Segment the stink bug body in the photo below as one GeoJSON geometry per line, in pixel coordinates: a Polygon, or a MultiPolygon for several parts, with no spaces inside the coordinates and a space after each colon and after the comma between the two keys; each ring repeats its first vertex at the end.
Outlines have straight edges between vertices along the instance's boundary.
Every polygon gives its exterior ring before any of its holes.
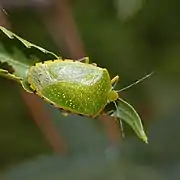
{"type": "Polygon", "coordinates": [[[47,61],[44,63],[38,63],[30,68],[28,75],[28,82],[33,90],[41,97],[53,104],[57,107],[62,108],[71,112],[88,116],[95,117],[103,110],[108,103],[114,101],[118,99],[118,93],[113,89],[112,84],[118,80],[118,75],[115,79],[111,80],[108,72],[106,69],[98,67],[92,64],[88,64],[88,58],[85,58],[85,63],[77,61],[68,60],[64,60],[47,61]]]}
{"type": "Polygon", "coordinates": [[[78,61],[68,60],[63,60],[53,52],[48,51],[43,48],[29,42],[18,36],[0,25],[0,30],[11,39],[15,38],[28,48],[34,47],[41,52],[51,54],[57,59],[53,61],[38,62],[33,66],[23,53],[21,49],[14,49],[17,51],[10,54],[0,43],[0,63],[6,63],[13,68],[13,73],[5,69],[0,69],[0,75],[12,79],[21,84],[24,89],[30,93],[35,92],[39,96],[58,108],[69,112],[91,117],[95,118],[100,114],[104,113],[113,116],[121,122],[121,119],[130,125],[136,133],[143,141],[147,142],[147,138],[145,133],[139,116],[133,107],[119,97],[120,92],[138,83],[151,75],[150,74],[130,85],[120,90],[113,90],[120,77],[116,76],[111,80],[107,69],[99,67],[95,64],[89,64],[89,58],[84,58],[78,61]],[[114,103],[116,109],[108,112],[104,111],[106,105],[111,102],[114,103]],[[16,56],[20,54],[20,57],[16,56]]]}

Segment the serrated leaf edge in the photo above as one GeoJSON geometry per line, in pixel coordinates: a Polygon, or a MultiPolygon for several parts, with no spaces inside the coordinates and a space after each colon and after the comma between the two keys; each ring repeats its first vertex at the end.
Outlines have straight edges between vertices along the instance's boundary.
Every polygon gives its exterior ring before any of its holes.
{"type": "Polygon", "coordinates": [[[4,27],[2,26],[0,26],[0,30],[1,30],[11,39],[15,38],[22,42],[27,48],[29,48],[33,47],[43,52],[43,53],[50,54],[57,58],[58,60],[59,58],[59,56],[58,56],[54,53],[45,49],[30,42],[24,39],[10,31],[4,27]]]}

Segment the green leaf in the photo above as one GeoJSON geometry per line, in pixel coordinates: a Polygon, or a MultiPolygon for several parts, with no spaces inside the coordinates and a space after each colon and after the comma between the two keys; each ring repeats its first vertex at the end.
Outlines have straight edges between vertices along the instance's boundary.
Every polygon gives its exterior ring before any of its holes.
{"type": "Polygon", "coordinates": [[[113,112],[112,116],[116,117],[123,120],[128,124],[129,124],[134,131],[138,136],[140,138],[146,143],[148,143],[148,140],[143,128],[143,126],[141,120],[141,119],[138,114],[132,106],[122,99],[119,98],[117,106],[117,109],[113,112]]]}
{"type": "Polygon", "coordinates": [[[54,56],[58,59],[59,58],[56,54],[41,47],[31,43],[17,35],[12,32],[1,26],[0,25],[0,30],[1,30],[11,39],[16,38],[24,44],[27,48],[31,48],[32,47],[36,48],[44,53],[50,54],[54,56]]]}
{"type": "MultiPolygon", "coordinates": [[[[30,66],[34,64],[35,61],[39,60],[34,54],[30,56],[30,55],[24,52],[27,49],[25,48],[29,48],[33,47],[40,51],[44,53],[53,55],[55,58],[59,58],[56,54],[36,45],[31,43],[15,34],[5,28],[1,26],[0,25],[0,29],[4,34],[7,38],[0,41],[0,63],[6,63],[12,68],[13,72],[9,72],[9,71],[10,70],[1,68],[0,71],[0,75],[14,80],[17,82],[21,83],[21,84],[26,91],[31,92],[32,92],[27,82],[27,76],[30,66]],[[13,43],[10,43],[7,45],[5,40],[6,40],[10,39],[8,38],[13,39],[15,38],[20,41],[24,46],[20,47],[18,46],[14,46],[17,44],[13,43]]],[[[1,35],[1,39],[2,38],[4,37],[2,33],[1,35]]]]}
{"type": "Polygon", "coordinates": [[[7,70],[1,69],[0,70],[0,75],[10,79],[15,80],[18,82],[21,82],[22,79],[13,74],[10,74],[7,70]]]}
{"type": "MultiPolygon", "coordinates": [[[[26,79],[28,70],[29,70],[30,66],[22,61],[22,59],[25,60],[29,60],[21,51],[16,48],[14,48],[12,53],[11,53],[7,51],[6,50],[2,44],[0,44],[0,62],[2,63],[6,63],[10,66],[11,66],[14,72],[13,71],[13,76],[9,76],[10,74],[11,73],[6,73],[6,75],[10,77],[9,78],[13,79],[13,77],[15,77],[14,80],[16,80],[16,78],[22,79],[26,79]]],[[[1,72],[3,72],[5,73],[2,68],[1,72]]],[[[2,73],[1,74],[2,76],[2,73]]]]}

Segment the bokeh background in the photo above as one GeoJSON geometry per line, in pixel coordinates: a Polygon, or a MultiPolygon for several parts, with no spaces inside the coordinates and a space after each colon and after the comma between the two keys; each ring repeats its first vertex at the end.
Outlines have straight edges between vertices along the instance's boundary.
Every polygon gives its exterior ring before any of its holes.
{"type": "Polygon", "coordinates": [[[108,69],[112,77],[119,73],[120,81],[116,88],[122,88],[154,70],[155,74],[151,78],[132,88],[122,92],[122,97],[136,108],[142,118],[144,126],[149,138],[149,145],[145,144],[139,140],[129,127],[125,125],[125,132],[126,136],[123,140],[116,123],[111,118],[105,117],[95,120],[71,115],[67,117],[62,116],[60,112],[36,97],[27,94],[16,84],[0,76],[0,179],[16,180],[51,180],[61,179],[68,180],[74,179],[85,180],[152,180],[180,180],[180,143],[178,139],[180,134],[179,128],[180,124],[179,118],[180,114],[180,84],[179,80],[180,72],[180,2],[176,0],[71,0],[0,0],[0,4],[3,9],[0,14],[0,23],[26,39],[45,48],[55,52],[66,58],[79,59],[86,55],[90,57],[91,62],[95,62],[100,66],[108,69]]]}

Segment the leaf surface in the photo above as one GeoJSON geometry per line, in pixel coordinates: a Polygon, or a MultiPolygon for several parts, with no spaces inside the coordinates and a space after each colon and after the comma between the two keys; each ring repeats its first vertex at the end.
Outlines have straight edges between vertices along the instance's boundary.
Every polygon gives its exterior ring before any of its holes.
{"type": "Polygon", "coordinates": [[[122,99],[120,97],[117,104],[117,109],[113,112],[112,116],[119,118],[121,121],[121,119],[129,125],[131,126],[131,127],[138,136],[140,138],[146,143],[148,143],[148,140],[143,127],[140,116],[138,114],[134,108],[128,103],[122,99]]]}
{"type": "Polygon", "coordinates": [[[28,91],[30,92],[30,89],[28,89],[27,79],[27,75],[30,67],[31,66],[36,62],[40,60],[39,59],[36,55],[32,54],[31,55],[27,54],[24,50],[28,48],[34,47],[34,48],[43,53],[50,54],[53,56],[57,59],[58,57],[56,54],[41,47],[31,43],[3,27],[1,26],[0,25],[0,29],[2,33],[0,33],[0,61],[1,65],[6,64],[10,67],[11,67],[12,71],[9,70],[9,68],[5,69],[4,68],[0,66],[0,75],[14,80],[22,84],[23,88],[28,91]],[[16,41],[10,41],[6,39],[10,39],[8,38],[18,40],[18,43],[21,42],[20,44],[21,46],[16,45],[16,41]],[[9,43],[6,42],[8,41],[9,43]]]}

